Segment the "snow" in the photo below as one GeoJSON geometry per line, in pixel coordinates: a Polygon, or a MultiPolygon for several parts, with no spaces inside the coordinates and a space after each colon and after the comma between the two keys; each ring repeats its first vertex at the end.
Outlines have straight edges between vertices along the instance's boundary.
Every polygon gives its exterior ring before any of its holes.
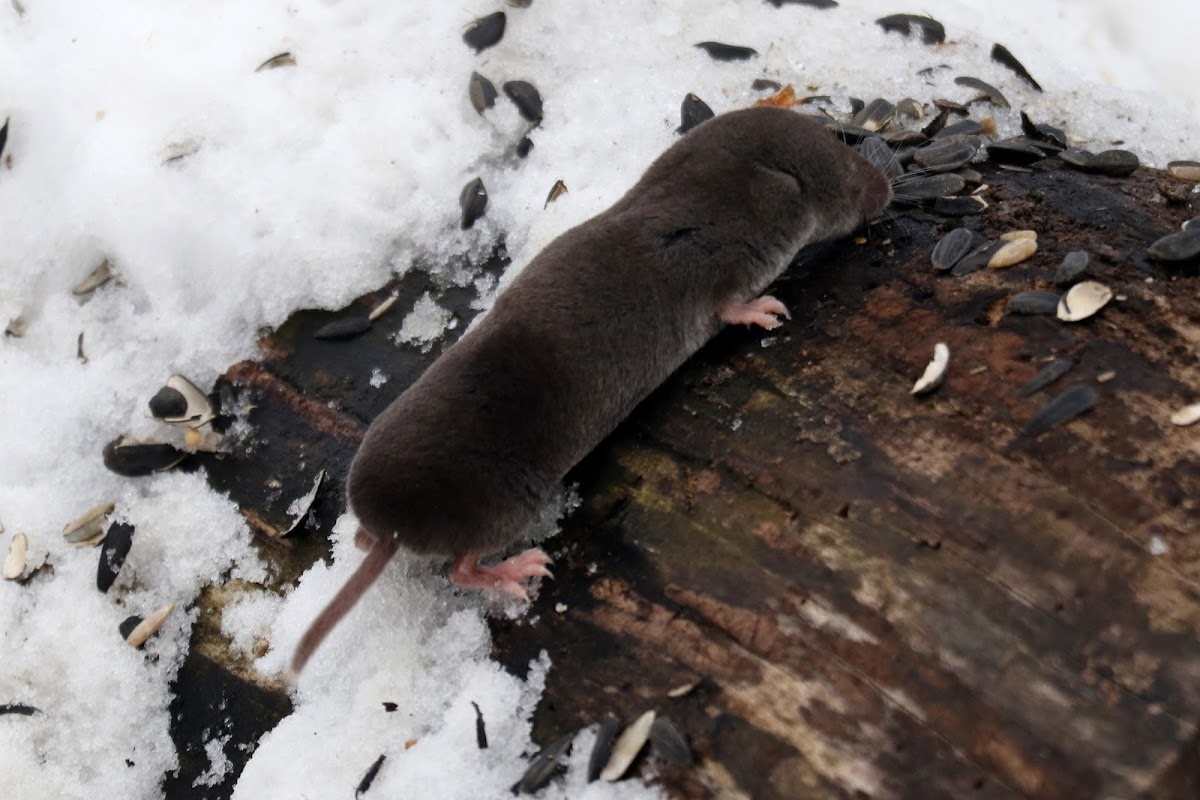
{"type": "MultiPolygon", "coordinates": [[[[11,119],[0,175],[0,323],[24,316],[27,335],[0,339],[0,550],[19,532],[29,536],[28,582],[0,581],[0,700],[41,708],[33,717],[0,716],[0,768],[7,798],[153,798],[178,760],[168,734],[169,683],[185,657],[204,586],[266,578],[238,509],[195,473],[124,479],[104,469],[99,452],[116,435],[180,437],[146,416],[145,403],[175,371],[206,389],[231,363],[254,357],[257,334],[304,307],[335,308],[405,272],[415,260],[434,265],[460,254],[482,255],[503,232],[514,264],[501,286],[551,238],[614,202],[673,139],[683,95],[694,91],[719,113],[752,103],[756,76],[794,84],[800,94],[970,99],[952,80],[961,73],[991,82],[1039,121],[1062,125],[1097,149],[1122,140],[1150,163],[1200,158],[1200,85],[1192,78],[1188,37],[1200,24],[1200,7],[1180,1],[1012,0],[983,7],[963,0],[847,0],[830,12],[747,0],[615,0],[509,9],[502,43],[477,55],[459,39],[469,20],[500,8],[497,0],[415,4],[317,0],[282,3],[27,0],[0,7],[0,119],[11,119]],[[111,499],[115,518],[136,525],[132,549],[115,587],[102,596],[94,587],[97,551],[64,544],[61,527],[88,508],[111,499]],[[482,118],[470,107],[465,86],[473,70],[494,81],[529,79],[545,99],[545,117],[526,160],[511,153],[528,126],[504,97],[482,118]],[[874,18],[891,12],[927,12],[946,24],[949,43],[936,49],[877,28],[874,18]],[[141,652],[128,647],[116,632],[121,620],[171,603],[178,607],[141,652]],[[469,231],[459,230],[458,191],[478,175],[489,190],[487,214],[469,231]],[[761,55],[748,63],[717,63],[690,45],[705,39],[753,46],[761,55]],[[1040,96],[987,57],[994,41],[1007,45],[1047,90],[1040,96]],[[107,257],[117,277],[85,298],[70,290],[107,257]],[[257,65],[287,50],[297,65],[255,72],[257,65]],[[548,189],[561,178],[570,190],[543,210],[548,189]],[[927,83],[915,70],[950,64],[927,83]],[[88,363],[76,358],[80,331],[88,363]]],[[[538,660],[526,680],[505,673],[491,660],[483,600],[453,595],[428,561],[401,557],[316,656],[293,690],[297,710],[264,738],[238,782],[236,798],[347,795],[380,752],[389,755],[369,795],[400,796],[415,784],[445,798],[506,796],[532,749],[529,720],[550,664],[538,660]],[[473,700],[488,724],[489,750],[475,748],[473,700]]],[[[352,546],[353,520],[345,516],[335,529],[334,564],[316,564],[286,597],[254,592],[224,614],[225,631],[247,655],[271,645],[255,665],[268,678],[281,672],[295,639],[362,558],[352,546]]],[[[652,797],[656,793],[636,781],[584,786],[587,732],[574,750],[570,771],[542,797],[652,797]]],[[[404,317],[397,339],[432,348],[450,322],[449,314],[426,295],[404,317]]],[[[498,287],[492,278],[458,269],[442,277],[476,290],[485,309],[498,287]]],[[[222,781],[221,731],[212,731],[206,780],[222,781]]],[[[1017,132],[1016,110],[995,115],[1002,133],[1017,132]]]]}

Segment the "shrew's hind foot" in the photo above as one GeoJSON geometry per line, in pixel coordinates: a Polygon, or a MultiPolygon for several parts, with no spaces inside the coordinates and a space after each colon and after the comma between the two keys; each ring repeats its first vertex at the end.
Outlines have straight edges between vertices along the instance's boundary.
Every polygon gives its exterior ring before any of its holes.
{"type": "Polygon", "coordinates": [[[731,302],[722,307],[719,313],[720,319],[727,324],[734,324],[757,325],[768,330],[773,330],[782,324],[778,318],[780,316],[790,320],[790,313],[787,308],[782,302],[770,295],[764,295],[748,303],[742,304],[731,302]]]}
{"type": "Polygon", "coordinates": [[[527,593],[521,582],[532,577],[554,577],[546,565],[552,561],[541,549],[532,548],[491,567],[485,567],[478,564],[479,552],[468,552],[454,561],[449,574],[451,583],[459,587],[499,590],[510,594],[522,600],[528,600],[527,593]]]}

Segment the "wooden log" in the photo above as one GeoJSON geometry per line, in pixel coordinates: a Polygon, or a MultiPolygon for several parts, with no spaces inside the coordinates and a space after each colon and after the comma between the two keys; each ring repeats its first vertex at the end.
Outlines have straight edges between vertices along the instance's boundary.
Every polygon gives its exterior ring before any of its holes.
{"type": "MultiPolygon", "coordinates": [[[[793,310],[793,320],[776,333],[729,329],[696,356],[569,476],[584,502],[547,546],[558,565],[530,611],[537,624],[493,621],[495,657],[518,674],[544,648],[553,664],[534,726],[539,742],[616,713],[629,720],[651,707],[675,720],[701,758],[691,767],[663,766],[655,780],[674,797],[835,798],[1195,798],[1200,789],[1200,431],[1170,426],[1166,418],[1200,391],[1200,287],[1196,265],[1169,267],[1148,261],[1145,248],[1194,213],[1164,175],[1144,168],[1125,180],[1085,175],[1048,161],[1027,174],[986,168],[988,212],[962,222],[915,209],[867,234],[811,252],[771,290],[793,310]],[[1064,253],[1089,250],[1089,273],[1120,296],[1094,318],[1078,323],[1005,314],[1005,301],[1019,290],[1046,289],[1064,253]],[[961,223],[994,237],[1013,228],[1039,231],[1039,252],[1023,265],[956,277],[933,272],[928,257],[936,238],[961,223]],[[1020,437],[1024,425],[1049,398],[1075,384],[1090,384],[1099,396],[1094,410],[1035,439],[1020,437]],[[952,360],[944,385],[924,399],[908,395],[938,341],[948,343],[952,360]],[[1025,399],[1017,391],[1047,361],[1064,355],[1078,365],[1048,388],[1025,399]],[[696,690],[672,699],[667,690],[695,681],[696,690]]],[[[209,461],[209,477],[268,528],[312,480],[296,463],[329,471],[314,530],[262,550],[282,581],[291,580],[324,552],[324,536],[344,506],[341,486],[357,433],[437,355],[392,344],[380,325],[357,340],[319,343],[310,334],[332,315],[305,311],[265,342],[263,360],[231,369],[225,391],[256,403],[248,422],[269,434],[254,452],[209,461]],[[372,368],[386,365],[389,381],[367,391],[372,368]]],[[[409,279],[405,307],[430,287],[466,324],[471,294],[409,279]]],[[[241,681],[201,624],[189,660],[208,659],[241,681]]],[[[269,730],[285,706],[245,720],[245,730],[269,730]]],[[[183,714],[174,731],[182,749],[200,729],[183,714]]],[[[223,600],[211,591],[200,615],[218,614],[223,600]]],[[[191,692],[186,666],[177,689],[191,692]]]]}

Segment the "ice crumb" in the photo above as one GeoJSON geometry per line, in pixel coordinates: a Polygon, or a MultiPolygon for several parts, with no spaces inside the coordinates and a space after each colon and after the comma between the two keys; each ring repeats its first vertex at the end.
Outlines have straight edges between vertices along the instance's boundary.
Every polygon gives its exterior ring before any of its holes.
{"type": "Polygon", "coordinates": [[[385,384],[388,380],[388,376],[379,368],[373,368],[369,381],[370,385],[374,388],[379,388],[385,384]]]}
{"type": "Polygon", "coordinates": [[[428,352],[446,330],[452,316],[450,312],[436,303],[427,291],[415,304],[413,309],[405,318],[400,329],[392,338],[398,343],[418,344],[424,352],[428,352]]]}
{"type": "Polygon", "coordinates": [[[209,763],[208,769],[193,781],[193,787],[206,786],[214,786],[222,782],[232,769],[232,764],[223,750],[232,737],[231,733],[225,735],[212,738],[205,743],[205,754],[209,763]]]}
{"type": "Polygon", "coordinates": [[[1150,554],[1157,556],[1166,554],[1170,548],[1165,541],[1159,536],[1156,535],[1151,537],[1147,548],[1150,554]]]}

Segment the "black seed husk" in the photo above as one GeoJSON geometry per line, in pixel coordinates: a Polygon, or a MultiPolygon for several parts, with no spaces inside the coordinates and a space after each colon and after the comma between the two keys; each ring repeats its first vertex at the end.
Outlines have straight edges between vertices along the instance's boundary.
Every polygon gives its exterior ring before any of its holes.
{"type": "Polygon", "coordinates": [[[541,121],[543,117],[543,101],[537,89],[530,82],[518,80],[505,82],[502,88],[505,93],[516,105],[521,116],[528,121],[536,123],[541,121]]]}
{"type": "Polygon", "coordinates": [[[526,158],[532,150],[534,146],[533,141],[527,135],[519,141],[515,151],[519,158],[526,158]]]}
{"type": "Polygon", "coordinates": [[[1114,149],[1105,151],[1094,155],[1087,167],[1087,171],[1103,174],[1115,177],[1122,177],[1130,175],[1141,165],[1137,155],[1127,150],[1114,149]]]}
{"type": "Polygon", "coordinates": [[[471,228],[476,221],[484,214],[488,201],[487,193],[481,178],[477,177],[468,183],[460,193],[461,227],[464,230],[471,228]]]}
{"type": "Polygon", "coordinates": [[[694,46],[703,50],[714,60],[727,62],[748,60],[758,55],[757,51],[749,47],[733,45],[712,41],[706,41],[695,44],[694,46]]]}
{"type": "Polygon", "coordinates": [[[849,100],[852,116],[856,115],[864,109],[866,105],[865,101],[855,97],[850,97],[849,100]]]}
{"type": "Polygon", "coordinates": [[[560,759],[569,749],[575,735],[571,732],[554,740],[533,757],[529,767],[521,778],[512,788],[515,793],[527,793],[531,794],[543,788],[562,766],[560,759]]]}
{"type": "Polygon", "coordinates": [[[386,754],[380,754],[376,760],[371,765],[360,781],[355,790],[355,798],[358,798],[368,791],[386,758],[386,754]]]}
{"type": "Polygon", "coordinates": [[[997,43],[993,47],[991,53],[991,59],[1008,68],[1038,92],[1043,91],[1041,86],[1029,73],[1021,63],[1006,47],[997,43]]]}
{"type": "Polygon", "coordinates": [[[939,112],[925,127],[921,129],[921,134],[927,138],[931,138],[945,128],[950,115],[950,111],[943,108],[939,112]]]}
{"type": "Polygon", "coordinates": [[[269,58],[260,64],[254,71],[259,72],[289,66],[295,66],[297,62],[294,56],[291,52],[285,51],[269,58]]]}
{"type": "Polygon", "coordinates": [[[1152,244],[1149,249],[1149,254],[1157,260],[1174,262],[1190,260],[1200,255],[1200,227],[1191,225],[1186,229],[1159,239],[1152,244]]]}
{"type": "Polygon", "coordinates": [[[917,149],[913,154],[913,160],[918,164],[935,172],[949,172],[957,169],[971,162],[977,152],[977,147],[969,143],[957,141],[935,142],[917,149]]]}
{"type": "Polygon", "coordinates": [[[769,91],[776,92],[782,89],[782,85],[778,82],[770,79],[759,78],[752,81],[751,88],[756,91],[769,91]]]}
{"type": "Polygon", "coordinates": [[[1053,277],[1054,283],[1059,285],[1068,284],[1083,273],[1088,265],[1089,257],[1086,251],[1077,250],[1067,253],[1053,277]]]}
{"type": "Polygon", "coordinates": [[[681,134],[686,133],[698,125],[716,116],[711,108],[700,98],[694,94],[688,93],[681,104],[681,125],[676,131],[681,134]]]}
{"type": "Polygon", "coordinates": [[[1063,357],[1054,360],[1041,369],[1037,374],[1018,390],[1017,396],[1023,398],[1030,396],[1058,379],[1074,368],[1076,362],[1069,358],[1063,357]]]}
{"type": "Polygon", "coordinates": [[[836,135],[840,140],[849,145],[856,145],[868,138],[875,136],[875,132],[860,127],[842,123],[832,122],[826,125],[827,129],[836,135]]]}
{"type": "Polygon", "coordinates": [[[964,116],[969,114],[970,110],[967,105],[943,98],[938,98],[933,101],[935,107],[952,113],[964,116]]]}
{"type": "Polygon", "coordinates": [[[877,136],[872,136],[862,141],[856,149],[867,161],[878,168],[890,179],[895,179],[904,174],[903,167],[887,145],[877,136]]]}
{"type": "Polygon", "coordinates": [[[488,743],[485,725],[482,713],[477,703],[470,701],[476,713],[476,737],[478,749],[488,749],[488,743]]]}
{"type": "Polygon", "coordinates": [[[910,36],[912,27],[918,28],[924,44],[939,44],[945,41],[945,30],[943,25],[931,17],[908,14],[892,14],[876,20],[876,24],[883,28],[885,32],[896,32],[906,36],[910,36]]]}
{"type": "Polygon", "coordinates": [[[932,210],[939,215],[950,217],[970,216],[982,213],[987,207],[986,202],[977,196],[969,195],[958,197],[939,197],[934,200],[932,210]]]}
{"type": "Polygon", "coordinates": [[[1098,398],[1094,388],[1082,383],[1067,390],[1044,405],[1027,424],[1023,432],[1024,437],[1034,438],[1056,427],[1069,421],[1093,408],[1098,398]]]}
{"type": "Polygon", "coordinates": [[[946,138],[954,136],[978,136],[984,133],[982,126],[977,122],[973,120],[963,120],[956,123],[945,126],[932,137],[938,139],[946,138]]]}
{"type": "Polygon", "coordinates": [[[313,334],[315,339],[324,340],[330,340],[345,339],[357,336],[368,331],[373,327],[371,321],[365,316],[356,316],[328,323],[320,328],[313,334]]]}
{"type": "Polygon", "coordinates": [[[1055,145],[1059,148],[1064,149],[1068,147],[1067,136],[1062,129],[1049,125],[1035,123],[1023,110],[1021,114],[1022,129],[1025,135],[1033,139],[1041,140],[1055,145]]]}
{"type": "Polygon", "coordinates": [[[895,115],[896,106],[884,98],[877,98],[864,106],[851,120],[851,124],[874,131],[878,131],[889,123],[895,115]]]}
{"type": "Polygon", "coordinates": [[[398,708],[398,704],[394,702],[388,701],[384,701],[382,704],[386,712],[390,713],[395,712],[398,708]]]}
{"type": "Polygon", "coordinates": [[[550,191],[544,204],[544,209],[552,202],[568,191],[565,182],[560,179],[555,182],[550,191]]]}
{"type": "Polygon", "coordinates": [[[1006,304],[1006,310],[1011,313],[1026,315],[1035,315],[1052,314],[1056,312],[1061,295],[1055,292],[1039,291],[1025,291],[1011,297],[1006,304]]]}
{"type": "Polygon", "coordinates": [[[106,593],[114,582],[130,550],[135,527],[131,524],[126,523],[114,522],[109,527],[101,547],[97,573],[97,587],[101,593],[106,593]]]}
{"type": "Polygon", "coordinates": [[[106,467],[117,474],[129,477],[138,477],[148,475],[156,471],[167,469],[179,463],[187,454],[168,444],[162,443],[142,444],[138,443],[122,444],[124,436],[109,443],[103,450],[103,461],[106,467]]]}
{"type": "Polygon", "coordinates": [[[497,91],[493,83],[485,77],[476,72],[472,72],[468,88],[470,102],[475,110],[481,115],[488,109],[492,108],[498,95],[497,91]]]}
{"type": "Polygon", "coordinates": [[[2,157],[6,143],[8,134],[10,119],[6,118],[3,126],[0,126],[0,157],[2,157]]]}
{"type": "Polygon", "coordinates": [[[986,242],[978,246],[966,256],[959,260],[951,270],[952,275],[958,277],[969,274],[985,267],[995,253],[1008,242],[1002,241],[986,242]]]}
{"type": "Polygon", "coordinates": [[[980,244],[982,237],[977,233],[966,228],[956,228],[944,236],[935,246],[931,254],[931,261],[935,270],[941,272],[949,271],[970,252],[980,244]]]}
{"type": "Polygon", "coordinates": [[[164,386],[152,397],[148,404],[152,416],[158,419],[183,417],[187,412],[187,401],[183,394],[172,387],[164,386]]]}
{"type": "Polygon", "coordinates": [[[123,639],[127,639],[132,632],[144,619],[141,615],[132,615],[119,624],[119,630],[120,634],[123,639]]]}
{"type": "Polygon", "coordinates": [[[924,117],[925,112],[923,106],[913,98],[909,97],[903,99],[896,104],[896,115],[918,120],[924,117]]]}
{"type": "Polygon", "coordinates": [[[1068,148],[1059,153],[1059,158],[1067,164],[1080,169],[1086,169],[1090,164],[1094,156],[1088,151],[1076,148],[1068,148]]]}
{"type": "Polygon", "coordinates": [[[896,147],[915,146],[925,143],[929,139],[920,131],[899,129],[886,132],[880,135],[881,139],[890,146],[896,147]]]}
{"type": "Polygon", "coordinates": [[[472,23],[462,37],[465,43],[478,53],[498,43],[503,36],[506,26],[506,15],[502,10],[477,19],[472,23]]]}
{"type": "Polygon", "coordinates": [[[955,194],[965,188],[966,182],[962,177],[951,173],[943,173],[908,179],[894,187],[897,201],[910,202],[918,202],[955,194]]]}
{"type": "Polygon", "coordinates": [[[989,157],[994,162],[1013,165],[1029,165],[1045,158],[1045,153],[1039,148],[1029,143],[1014,139],[1009,139],[991,143],[986,146],[989,157]]]}
{"type": "Polygon", "coordinates": [[[7,703],[5,704],[0,704],[0,716],[11,714],[25,716],[31,716],[37,713],[42,713],[38,708],[24,704],[14,703],[7,703]]]}
{"type": "Polygon", "coordinates": [[[600,724],[592,751],[589,757],[587,772],[587,781],[591,783],[598,779],[601,773],[611,757],[612,747],[616,737],[621,728],[621,720],[617,718],[609,718],[600,724]]]}
{"type": "Polygon", "coordinates": [[[994,105],[1004,108],[1009,108],[1010,105],[1006,97],[995,87],[977,78],[966,76],[955,77],[955,84],[978,90],[994,105]]]}
{"type": "Polygon", "coordinates": [[[661,759],[667,762],[681,766],[686,766],[692,764],[692,754],[685,738],[667,718],[659,716],[655,718],[650,729],[648,737],[654,753],[661,759]]]}

